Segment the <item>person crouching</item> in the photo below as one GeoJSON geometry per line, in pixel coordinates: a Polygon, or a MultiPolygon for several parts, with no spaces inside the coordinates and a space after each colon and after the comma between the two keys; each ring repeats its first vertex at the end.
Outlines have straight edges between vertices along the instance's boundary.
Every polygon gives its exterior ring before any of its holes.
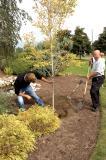
{"type": "Polygon", "coordinates": [[[23,111],[25,110],[24,99],[25,98],[28,100],[30,100],[32,97],[35,102],[36,103],[41,106],[44,106],[44,102],[43,101],[35,92],[30,85],[31,82],[34,83],[36,82],[36,78],[34,73],[27,73],[25,74],[26,73],[19,75],[16,79],[14,84],[15,92],[16,96],[17,94],[17,99],[20,110],[23,111]]]}

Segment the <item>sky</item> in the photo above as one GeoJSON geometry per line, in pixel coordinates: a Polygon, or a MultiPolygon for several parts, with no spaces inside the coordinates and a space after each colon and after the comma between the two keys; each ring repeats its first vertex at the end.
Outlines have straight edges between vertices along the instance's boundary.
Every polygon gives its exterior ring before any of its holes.
{"type": "MultiPolygon", "coordinates": [[[[77,5],[75,9],[75,12],[71,16],[67,18],[63,26],[63,29],[68,29],[72,31],[73,34],[75,29],[78,26],[82,27],[80,28],[85,28],[85,30],[84,30],[87,34],[89,38],[92,41],[96,41],[94,40],[98,39],[98,35],[103,32],[103,29],[106,25],[106,10],[105,12],[106,4],[106,0],[77,0],[77,5]]],[[[26,26],[24,24],[22,27],[20,32],[21,36],[25,33],[27,33],[31,32],[35,34],[36,40],[38,42],[43,40],[43,38],[44,38],[39,29],[36,29],[29,21],[26,26]]],[[[26,10],[32,17],[34,19],[36,18],[32,8],[33,4],[33,0],[23,0],[23,2],[20,6],[21,8],[26,10]]]]}

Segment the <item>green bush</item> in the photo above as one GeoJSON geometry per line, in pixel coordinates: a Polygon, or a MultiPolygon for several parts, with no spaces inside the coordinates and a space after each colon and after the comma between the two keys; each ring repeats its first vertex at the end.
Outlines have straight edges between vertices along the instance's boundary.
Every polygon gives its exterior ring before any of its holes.
{"type": "Polygon", "coordinates": [[[48,134],[53,132],[57,129],[58,129],[60,125],[60,121],[59,119],[52,109],[47,107],[40,107],[34,106],[36,107],[31,108],[28,110],[24,112],[19,113],[18,118],[20,120],[24,121],[24,123],[28,125],[30,129],[34,132],[35,136],[39,136],[48,134]]]}
{"type": "Polygon", "coordinates": [[[13,72],[13,74],[17,74],[16,75],[24,72],[29,71],[30,67],[31,69],[32,67],[33,66],[31,61],[24,58],[18,58],[12,62],[10,67],[12,68],[13,72]]]}
{"type": "Polygon", "coordinates": [[[12,115],[8,116],[9,115],[0,115],[0,160],[26,160],[28,156],[27,156],[30,151],[33,151],[35,142],[35,138],[31,131],[27,128],[27,126],[23,124],[23,123],[16,119],[16,117],[12,115]]]}

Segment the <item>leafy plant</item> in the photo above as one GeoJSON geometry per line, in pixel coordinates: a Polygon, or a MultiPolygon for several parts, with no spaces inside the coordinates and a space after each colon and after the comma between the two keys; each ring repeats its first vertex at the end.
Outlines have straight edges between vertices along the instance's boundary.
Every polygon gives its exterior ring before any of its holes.
{"type": "Polygon", "coordinates": [[[59,119],[52,109],[47,107],[42,108],[42,107],[33,106],[35,107],[31,108],[28,110],[24,112],[19,113],[18,118],[19,120],[24,121],[25,124],[28,125],[29,128],[33,131],[36,136],[39,136],[51,133],[55,131],[55,130],[59,128],[60,124],[60,120],[59,119]]]}
{"type": "Polygon", "coordinates": [[[27,126],[18,120],[17,119],[15,116],[11,115],[1,115],[0,118],[0,160],[26,160],[28,152],[32,151],[34,149],[35,139],[34,135],[32,133],[27,127],[27,126]]]}
{"type": "Polygon", "coordinates": [[[26,58],[18,58],[16,59],[12,62],[10,66],[13,70],[13,74],[19,74],[30,70],[31,67],[32,69],[33,64],[32,63],[34,62],[26,58]]]}
{"type": "Polygon", "coordinates": [[[5,67],[4,69],[4,73],[8,75],[12,75],[13,73],[13,71],[11,67],[5,67]]]}

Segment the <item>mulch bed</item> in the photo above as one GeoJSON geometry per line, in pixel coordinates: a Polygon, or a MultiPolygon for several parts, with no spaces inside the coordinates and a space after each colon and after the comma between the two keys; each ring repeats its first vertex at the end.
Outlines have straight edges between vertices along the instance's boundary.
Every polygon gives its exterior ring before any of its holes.
{"type": "MultiPolygon", "coordinates": [[[[72,75],[70,76],[59,76],[55,77],[55,109],[61,120],[62,121],[61,126],[56,132],[48,136],[42,137],[38,139],[37,143],[37,147],[38,147],[33,153],[29,154],[29,156],[28,160],[89,160],[91,153],[92,153],[95,146],[99,129],[100,113],[98,112],[92,112],[90,109],[91,102],[89,93],[90,85],[90,83],[88,86],[87,93],[85,97],[84,104],[83,108],[80,111],[77,107],[78,100],[82,98],[84,90],[85,82],[85,78],[77,76],[72,75]],[[71,93],[71,92],[74,88],[79,82],[80,80],[84,81],[74,94],[71,96],[74,101],[70,102],[67,98],[71,93]]],[[[46,104],[52,104],[52,85],[40,81],[39,83],[42,85],[41,89],[38,93],[39,96],[43,98],[46,104]]]]}

